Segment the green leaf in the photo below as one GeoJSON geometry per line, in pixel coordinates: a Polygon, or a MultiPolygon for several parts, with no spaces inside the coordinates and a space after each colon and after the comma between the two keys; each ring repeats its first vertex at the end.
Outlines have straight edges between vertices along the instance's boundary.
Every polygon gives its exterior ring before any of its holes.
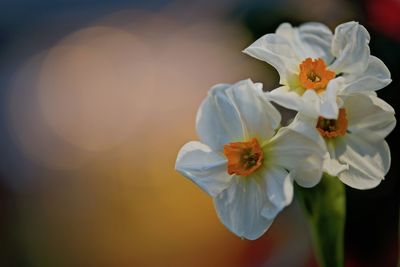
{"type": "Polygon", "coordinates": [[[345,189],[343,184],[338,178],[324,174],[320,183],[316,186],[312,188],[302,188],[296,184],[295,191],[296,195],[301,204],[311,226],[315,252],[321,267],[343,267],[344,263],[344,237],[345,215],[346,211],[345,204],[345,189]]]}

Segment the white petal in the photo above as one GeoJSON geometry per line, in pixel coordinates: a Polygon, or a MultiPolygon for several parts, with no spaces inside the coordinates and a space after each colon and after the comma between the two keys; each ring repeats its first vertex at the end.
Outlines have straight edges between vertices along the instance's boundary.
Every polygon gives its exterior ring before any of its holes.
{"type": "Polygon", "coordinates": [[[387,103],[375,96],[362,94],[355,94],[347,97],[344,104],[346,109],[348,124],[348,129],[351,133],[356,134],[365,140],[374,141],[382,140],[394,129],[396,122],[393,108],[387,103]]]}
{"type": "Polygon", "coordinates": [[[292,202],[293,196],[293,183],[292,178],[286,170],[282,168],[278,167],[271,167],[264,170],[263,175],[263,182],[269,202],[264,207],[261,214],[268,219],[273,219],[283,208],[287,206],[292,202]],[[270,203],[273,205],[268,205],[270,203]]]}
{"type": "Polygon", "coordinates": [[[393,107],[383,100],[378,97],[376,93],[377,92],[371,92],[368,94],[364,93],[364,95],[369,95],[372,102],[374,105],[379,107],[383,110],[390,113],[395,114],[395,111],[393,107]]]}
{"type": "Polygon", "coordinates": [[[367,69],[362,73],[351,74],[347,74],[343,75],[346,81],[346,86],[343,93],[351,93],[378,90],[386,86],[391,83],[391,76],[389,70],[381,60],[373,56],[370,55],[367,69]]]}
{"type": "Polygon", "coordinates": [[[285,38],[280,36],[276,34],[266,34],[257,40],[243,51],[245,53],[260,60],[264,61],[268,63],[274,67],[278,72],[280,76],[280,84],[287,84],[298,71],[299,60],[293,50],[289,42],[285,38]]]}
{"type": "Polygon", "coordinates": [[[232,101],[226,96],[225,91],[232,85],[224,84],[220,84],[213,87],[209,92],[207,96],[203,101],[197,113],[196,124],[197,132],[202,143],[203,143],[209,146],[215,151],[222,151],[224,144],[237,140],[238,141],[243,139],[244,133],[241,120],[236,108],[232,103],[232,101]]]}
{"type": "Polygon", "coordinates": [[[389,169],[390,165],[390,151],[387,143],[383,140],[379,142],[367,142],[352,133],[345,136],[347,137],[341,139],[336,142],[335,151],[337,159],[342,163],[347,163],[349,166],[349,170],[341,172],[339,175],[339,179],[344,183],[351,187],[358,189],[369,189],[375,187],[383,180],[385,175],[389,169]]]}
{"type": "Polygon", "coordinates": [[[263,93],[263,84],[261,83],[256,83],[258,82],[254,83],[254,85],[257,91],[261,93],[263,93]]]}
{"type": "Polygon", "coordinates": [[[293,110],[299,110],[302,104],[301,96],[297,93],[292,90],[290,90],[290,88],[286,86],[282,86],[280,87],[275,89],[271,91],[265,93],[265,97],[270,101],[272,101],[286,108],[293,110]]]}
{"type": "Polygon", "coordinates": [[[332,60],[333,56],[330,51],[332,36],[332,31],[323,24],[314,22],[309,22],[311,23],[306,23],[297,28],[292,27],[289,23],[284,23],[280,25],[276,31],[276,34],[281,36],[288,40],[291,45],[293,49],[300,59],[311,58],[322,58],[325,62],[329,64],[332,60]]]}
{"type": "Polygon", "coordinates": [[[197,116],[197,131],[201,141],[209,146],[216,151],[223,151],[223,145],[231,142],[247,140],[254,137],[258,138],[261,141],[268,139],[274,134],[274,129],[279,126],[281,118],[280,113],[265,98],[259,85],[254,85],[251,80],[244,80],[232,85],[218,85],[212,88],[199,109],[197,116]]]}
{"type": "Polygon", "coordinates": [[[321,177],[323,159],[326,152],[318,143],[312,139],[289,128],[281,128],[278,132],[265,147],[265,155],[267,158],[267,166],[280,166],[290,171],[293,171],[293,178],[301,185],[311,185],[317,183],[321,177]],[[305,169],[309,168],[309,172],[305,169]]]}
{"type": "Polygon", "coordinates": [[[311,139],[318,144],[321,148],[324,152],[327,148],[326,147],[325,141],[320,134],[316,129],[317,122],[318,120],[317,118],[313,118],[300,113],[298,113],[291,124],[287,127],[311,139]]]}
{"type": "Polygon", "coordinates": [[[322,58],[328,65],[332,61],[334,57],[331,53],[330,49],[333,36],[332,32],[326,25],[319,23],[313,22],[302,24],[299,28],[299,33],[303,42],[309,46],[313,54],[312,55],[313,58],[322,58]]]}
{"type": "Polygon", "coordinates": [[[349,169],[349,168],[348,164],[341,164],[338,160],[334,159],[331,158],[329,153],[327,153],[325,159],[324,158],[323,168],[324,172],[325,172],[332,176],[337,176],[342,172],[349,169]]]}
{"type": "Polygon", "coordinates": [[[259,182],[251,177],[244,178],[235,176],[231,186],[214,198],[214,203],[219,217],[223,224],[231,231],[240,237],[252,240],[259,238],[270,226],[273,220],[265,218],[260,214],[265,205],[266,199],[265,193],[259,182]]]}
{"type": "Polygon", "coordinates": [[[362,73],[367,67],[370,54],[369,43],[370,37],[368,31],[361,25],[356,22],[352,21],[340,25],[336,28],[332,42],[332,54],[337,58],[328,68],[336,72],[336,74],[343,73],[362,73]]]}
{"type": "Polygon", "coordinates": [[[290,174],[293,178],[300,186],[309,188],[314,186],[318,184],[322,177],[323,172],[321,156],[313,154],[305,157],[301,160],[301,164],[298,165],[290,174]]]}
{"type": "Polygon", "coordinates": [[[301,103],[299,108],[298,109],[299,113],[301,113],[311,118],[317,118],[320,116],[321,110],[321,103],[322,99],[321,98],[316,91],[312,89],[307,89],[304,93],[301,98],[301,103]]]}
{"type": "Polygon", "coordinates": [[[229,186],[231,181],[231,176],[227,172],[227,167],[226,159],[222,156],[214,152],[207,146],[198,142],[193,141],[184,145],[179,152],[177,157],[175,169],[194,182],[211,196],[215,196],[221,192],[229,186]]]}
{"type": "Polygon", "coordinates": [[[321,104],[320,113],[321,116],[328,119],[337,119],[338,115],[339,107],[337,101],[337,97],[340,91],[343,87],[344,82],[343,84],[344,78],[340,77],[330,81],[327,86],[325,93],[323,97],[323,100],[321,104]]]}
{"type": "MultiPolygon", "coordinates": [[[[348,169],[347,164],[342,164],[335,159],[335,152],[331,142],[328,143],[328,147],[324,139],[316,129],[317,119],[308,117],[303,114],[298,114],[293,121],[288,127],[295,131],[300,133],[305,136],[313,140],[318,144],[323,151],[326,151],[324,156],[323,165],[323,171],[333,176],[337,176],[341,172],[348,169]]],[[[312,166],[308,168],[306,163],[304,168],[306,172],[308,169],[312,170],[312,166]]],[[[319,171],[318,169],[318,161],[314,164],[317,168],[314,168],[315,171],[319,171]]],[[[307,175],[303,175],[300,177],[307,177],[307,175]]],[[[310,163],[312,164],[313,160],[312,158],[310,163]]],[[[303,184],[302,185],[304,187],[308,187],[303,184]]]]}
{"type": "Polygon", "coordinates": [[[265,98],[260,86],[256,87],[250,80],[245,80],[237,83],[227,90],[226,89],[226,94],[234,105],[240,117],[243,124],[243,128],[245,129],[245,139],[249,139],[255,137],[262,141],[268,139],[270,139],[275,132],[274,131],[280,124],[281,116],[277,109],[267,100],[265,98]]]}

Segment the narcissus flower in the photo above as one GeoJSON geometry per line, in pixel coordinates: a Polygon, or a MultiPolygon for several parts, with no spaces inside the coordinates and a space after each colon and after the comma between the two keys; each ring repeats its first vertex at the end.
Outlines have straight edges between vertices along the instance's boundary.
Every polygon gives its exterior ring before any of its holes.
{"type": "Polygon", "coordinates": [[[281,24],[274,34],[266,34],[244,50],[245,53],[270,64],[276,68],[280,76],[280,82],[282,86],[267,93],[267,98],[287,108],[299,111],[314,117],[321,116],[336,120],[341,103],[337,98],[338,95],[346,95],[358,92],[374,91],[383,88],[391,82],[389,71],[382,61],[375,57],[370,55],[369,43],[370,37],[366,29],[356,22],[348,22],[338,26],[333,34],[325,25],[318,23],[305,23],[296,29],[287,23],[281,24]]]}
{"type": "Polygon", "coordinates": [[[342,182],[356,189],[367,189],[375,187],[382,181],[390,166],[390,151],[388,146],[384,139],[392,131],[395,126],[396,122],[393,108],[388,104],[379,98],[373,93],[355,93],[343,99],[343,105],[339,110],[339,115],[337,119],[329,119],[321,117],[317,118],[312,118],[308,117],[303,114],[298,114],[294,121],[289,127],[308,136],[317,142],[322,146],[326,146],[328,152],[324,164],[324,170],[333,176],[337,176],[342,182]]]}
{"type": "Polygon", "coordinates": [[[214,86],[200,106],[197,116],[197,131],[201,142],[193,141],[184,145],[177,156],[176,169],[194,182],[213,198],[216,210],[220,219],[225,226],[238,236],[250,239],[255,239],[259,237],[268,229],[276,215],[293,200],[293,178],[300,186],[311,187],[318,183],[322,174],[322,166],[324,151],[319,145],[312,140],[288,128],[279,128],[281,117],[279,113],[263,96],[261,84],[254,84],[249,80],[244,80],[232,85],[222,84],[214,86]]]}

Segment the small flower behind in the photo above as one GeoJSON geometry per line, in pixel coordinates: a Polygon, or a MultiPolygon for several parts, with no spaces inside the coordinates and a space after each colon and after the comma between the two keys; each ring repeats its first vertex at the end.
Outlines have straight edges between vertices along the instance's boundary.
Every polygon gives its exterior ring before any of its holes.
{"type": "Polygon", "coordinates": [[[324,162],[324,171],[333,176],[337,176],[341,181],[347,185],[357,189],[367,189],[375,187],[380,184],[389,169],[391,160],[389,148],[384,138],[392,131],[396,124],[395,113],[391,106],[379,98],[373,93],[368,94],[364,93],[356,93],[342,99],[343,104],[339,111],[338,119],[328,119],[321,117],[317,119],[308,117],[303,114],[298,114],[290,127],[294,130],[310,137],[321,145],[326,147],[327,151],[326,158],[324,162]]]}
{"type": "Polygon", "coordinates": [[[279,112],[263,97],[262,86],[249,80],[244,80],[232,85],[220,84],[213,87],[200,107],[197,116],[197,132],[201,142],[193,141],[186,144],[178,152],[175,169],[194,182],[214,199],[215,208],[220,219],[227,228],[238,236],[251,240],[259,238],[269,227],[278,213],[292,201],[293,195],[293,179],[302,187],[312,187],[321,180],[324,149],[311,139],[287,127],[279,128],[281,119],[279,112]]]}
{"type": "Polygon", "coordinates": [[[284,23],[279,26],[275,33],[264,35],[249,46],[243,52],[253,57],[267,62],[277,69],[280,76],[280,87],[266,93],[266,97],[284,107],[302,112],[312,117],[322,116],[328,119],[337,119],[338,113],[341,103],[337,97],[359,92],[369,92],[381,89],[391,82],[389,71],[383,62],[370,54],[369,44],[370,38],[368,31],[361,25],[352,21],[337,26],[333,35],[330,29],[320,23],[306,23],[297,28],[292,26],[288,23],[284,23]]]}

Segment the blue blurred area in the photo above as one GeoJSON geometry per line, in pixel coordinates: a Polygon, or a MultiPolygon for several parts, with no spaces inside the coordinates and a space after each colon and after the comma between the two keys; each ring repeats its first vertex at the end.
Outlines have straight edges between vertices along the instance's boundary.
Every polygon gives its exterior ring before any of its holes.
{"type": "Polygon", "coordinates": [[[19,183],[19,177],[27,177],[25,171],[32,167],[30,163],[20,159],[20,153],[16,150],[7,125],[8,116],[6,99],[8,91],[5,89],[10,86],[10,81],[13,75],[21,65],[30,57],[52,46],[65,36],[86,26],[98,19],[118,11],[127,9],[140,10],[144,10],[156,12],[172,1],[159,0],[145,1],[126,1],[122,0],[112,1],[24,1],[5,1],[0,2],[0,85],[3,89],[0,93],[0,100],[3,104],[3,111],[0,115],[0,141],[3,153],[6,157],[3,156],[0,162],[1,170],[8,172],[16,176],[10,180],[10,184],[19,183]]]}
{"type": "Polygon", "coordinates": [[[113,1],[98,1],[94,0],[80,1],[59,1],[20,1],[1,1],[0,6],[0,57],[7,57],[15,44],[21,42],[25,44],[29,43],[33,46],[26,46],[17,52],[29,54],[38,49],[36,45],[41,45],[42,47],[49,46],[66,34],[76,30],[90,23],[94,20],[120,10],[129,9],[136,9],[154,11],[159,10],[172,1],[164,0],[140,1],[119,0],[113,1]]]}

